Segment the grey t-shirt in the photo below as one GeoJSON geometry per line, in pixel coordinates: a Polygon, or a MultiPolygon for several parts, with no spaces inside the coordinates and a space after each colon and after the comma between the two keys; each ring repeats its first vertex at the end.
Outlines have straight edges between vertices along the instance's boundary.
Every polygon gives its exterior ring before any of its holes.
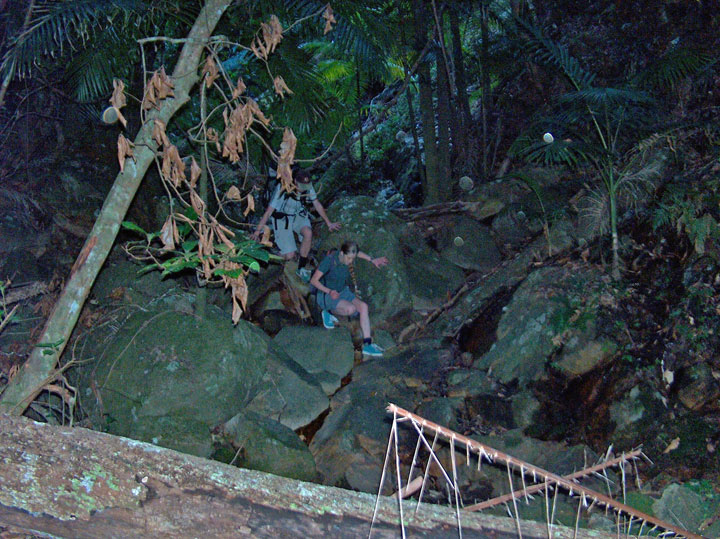
{"type": "Polygon", "coordinates": [[[323,273],[322,280],[325,285],[332,290],[341,291],[346,285],[349,275],[349,270],[347,265],[343,264],[339,261],[339,251],[335,251],[324,258],[320,263],[316,269],[323,273]]]}
{"type": "Polygon", "coordinates": [[[298,215],[304,208],[304,203],[308,202],[312,202],[317,199],[317,195],[311,183],[306,191],[297,191],[291,195],[282,189],[282,185],[278,184],[268,205],[272,207],[277,211],[289,215],[298,215]]]}

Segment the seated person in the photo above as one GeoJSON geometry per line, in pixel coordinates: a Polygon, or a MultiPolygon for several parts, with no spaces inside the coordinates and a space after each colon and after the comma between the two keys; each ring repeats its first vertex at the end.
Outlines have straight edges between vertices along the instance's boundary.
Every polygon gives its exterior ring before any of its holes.
{"type": "Polygon", "coordinates": [[[296,167],[293,171],[293,177],[297,190],[292,193],[285,192],[279,182],[275,189],[267,208],[251,237],[256,241],[260,239],[265,225],[272,216],[271,227],[273,231],[275,243],[285,260],[292,260],[298,251],[295,234],[301,235],[302,239],[300,247],[297,274],[303,281],[308,282],[310,278],[310,270],[305,267],[307,263],[312,241],[312,230],[308,212],[304,204],[309,201],[326,224],[328,229],[332,232],[340,229],[342,224],[330,221],[310,181],[310,176],[302,169],[296,167]]]}
{"type": "Polygon", "coordinates": [[[328,329],[333,329],[338,320],[332,313],[345,316],[351,316],[357,313],[359,317],[363,340],[362,352],[364,356],[383,356],[383,350],[372,342],[368,309],[368,305],[353,294],[347,284],[350,273],[349,266],[358,258],[370,261],[377,269],[389,263],[386,257],[374,258],[363,252],[359,251],[357,243],[352,241],[347,241],[341,246],[340,250],[329,253],[320,263],[309,282],[317,289],[317,304],[322,310],[323,325],[328,329]]]}

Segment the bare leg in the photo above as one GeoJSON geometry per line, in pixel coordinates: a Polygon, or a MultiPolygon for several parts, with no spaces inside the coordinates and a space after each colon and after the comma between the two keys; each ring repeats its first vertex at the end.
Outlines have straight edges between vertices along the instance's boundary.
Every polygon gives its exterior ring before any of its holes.
{"type": "Polygon", "coordinates": [[[340,315],[347,316],[351,316],[357,312],[360,318],[360,325],[363,336],[365,339],[370,338],[371,334],[369,318],[369,312],[367,304],[356,297],[351,303],[345,300],[340,300],[333,312],[340,315]]]}
{"type": "Polygon", "coordinates": [[[297,251],[293,251],[283,255],[284,260],[290,260],[294,259],[297,253],[297,251]]]}
{"type": "Polygon", "coordinates": [[[310,251],[312,243],[312,231],[310,227],[303,227],[300,232],[303,238],[299,249],[299,253],[301,257],[307,257],[310,251]]]}

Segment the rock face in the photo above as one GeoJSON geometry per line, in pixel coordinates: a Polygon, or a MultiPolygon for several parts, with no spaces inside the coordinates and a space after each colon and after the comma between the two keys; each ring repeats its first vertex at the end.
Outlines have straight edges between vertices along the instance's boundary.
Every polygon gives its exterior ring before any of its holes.
{"type": "Polygon", "coordinates": [[[327,407],[327,398],[316,380],[285,354],[263,332],[242,320],[235,328],[219,309],[208,308],[205,319],[167,309],[153,309],[137,311],[127,319],[121,330],[96,349],[96,362],[81,383],[85,388],[83,406],[108,432],[154,443],[199,456],[209,456],[212,449],[210,430],[245,408],[274,418],[293,429],[309,423],[327,407]]]}

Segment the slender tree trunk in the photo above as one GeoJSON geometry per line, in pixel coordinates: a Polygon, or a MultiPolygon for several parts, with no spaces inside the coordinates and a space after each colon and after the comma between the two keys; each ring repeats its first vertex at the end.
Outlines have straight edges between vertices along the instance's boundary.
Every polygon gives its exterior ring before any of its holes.
{"type": "MultiPolygon", "coordinates": [[[[451,130],[452,115],[450,99],[450,82],[448,78],[448,68],[444,54],[440,55],[437,64],[437,92],[438,98],[437,102],[438,118],[438,163],[439,183],[444,185],[445,187],[439,190],[439,197],[440,201],[445,200],[450,193],[450,187],[452,179],[452,152],[450,136],[451,130]]],[[[439,28],[439,39],[443,41],[442,28],[439,28]]]]}
{"type": "Polygon", "coordinates": [[[135,156],[125,160],[124,171],[118,174],[92,230],[73,267],[69,279],[46,324],[39,342],[18,374],[11,379],[0,399],[0,412],[20,415],[48,382],[54,379],[57,365],[73,330],[92,286],[113,245],[121,224],[143,178],[158,148],[152,137],[153,122],[155,118],[167,124],[172,117],[190,98],[190,91],[198,79],[198,66],[203,48],[220,18],[233,0],[207,0],[188,35],[181,51],[173,74],[175,97],[165,101],[158,110],[150,114],[135,139],[135,156]]]}
{"type": "Polygon", "coordinates": [[[424,175],[425,171],[423,166],[419,140],[417,129],[417,122],[414,109],[412,97],[412,93],[409,86],[406,89],[406,98],[408,105],[408,112],[410,124],[410,128],[413,139],[414,152],[420,178],[422,183],[424,183],[424,175]]]}
{"type": "MultiPolygon", "coordinates": [[[[419,102],[423,132],[425,159],[425,181],[423,188],[425,205],[439,202],[438,155],[436,139],[436,128],[432,89],[432,83],[429,63],[422,59],[418,67],[419,92],[420,96],[419,102]]],[[[415,32],[415,50],[422,51],[427,38],[426,18],[426,12],[423,0],[414,0],[415,32]]]]}
{"type": "Polygon", "coordinates": [[[482,42],[481,53],[482,81],[481,112],[481,124],[482,134],[481,138],[482,150],[482,175],[484,180],[489,179],[488,160],[490,149],[488,143],[488,107],[490,96],[490,81],[488,65],[488,30],[489,4],[488,0],[481,1],[481,38],[482,42]]]}
{"type": "Polygon", "coordinates": [[[454,66],[455,85],[457,93],[457,98],[459,120],[457,123],[457,137],[453,137],[453,145],[455,149],[455,154],[461,156],[462,166],[467,166],[467,162],[472,121],[467,90],[467,78],[464,66],[464,59],[462,51],[462,45],[457,10],[457,6],[451,6],[449,13],[454,66]]]}
{"type": "Polygon", "coordinates": [[[614,280],[619,280],[621,276],[620,271],[619,242],[617,226],[617,195],[614,189],[610,189],[609,192],[610,228],[611,226],[612,246],[612,276],[614,280]]]}
{"type": "Polygon", "coordinates": [[[360,158],[361,166],[364,166],[365,162],[364,136],[363,135],[363,123],[361,109],[361,95],[360,72],[359,65],[357,65],[357,56],[356,58],[356,77],[357,111],[358,130],[360,147],[360,158]]]}
{"type": "MultiPolygon", "coordinates": [[[[198,186],[199,190],[199,195],[204,203],[206,208],[208,207],[208,169],[209,165],[207,147],[207,133],[205,128],[207,115],[206,86],[203,80],[200,86],[201,98],[200,109],[203,140],[200,151],[201,167],[201,173],[198,186]]],[[[202,319],[205,317],[207,304],[207,291],[206,282],[201,282],[197,290],[195,300],[195,314],[202,319]]]]}

